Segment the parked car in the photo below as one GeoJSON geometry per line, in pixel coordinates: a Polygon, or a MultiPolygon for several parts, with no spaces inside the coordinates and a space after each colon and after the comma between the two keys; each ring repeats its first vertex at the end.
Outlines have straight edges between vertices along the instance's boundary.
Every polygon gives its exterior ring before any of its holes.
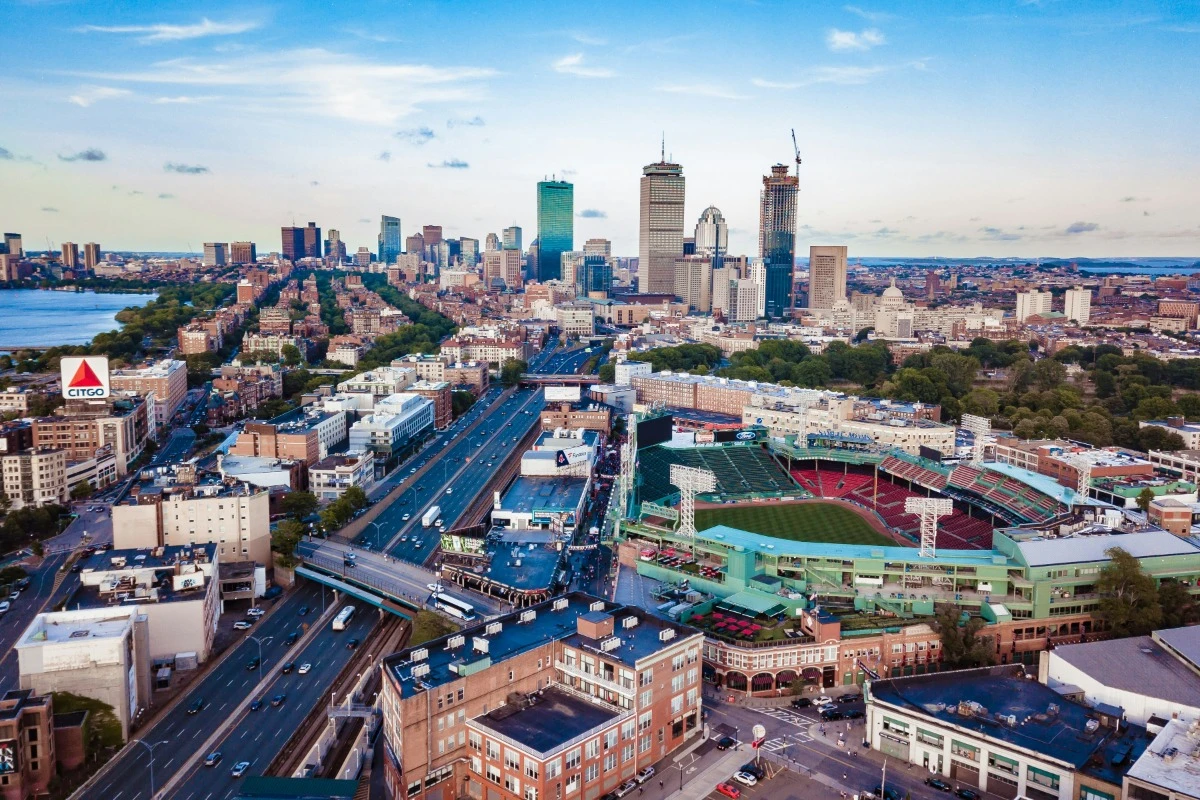
{"type": "Polygon", "coordinates": [[[860,709],[853,709],[846,711],[844,715],[846,719],[860,719],[865,717],[865,712],[860,709]]]}
{"type": "Polygon", "coordinates": [[[827,708],[822,710],[820,715],[823,721],[827,722],[840,720],[845,718],[845,715],[839,710],[832,708],[827,708]]]}
{"type": "Polygon", "coordinates": [[[753,775],[759,781],[764,780],[766,773],[764,769],[753,761],[741,766],[739,771],[753,775]]]}
{"type": "Polygon", "coordinates": [[[7,601],[2,601],[4,602],[0,602],[0,613],[5,613],[11,608],[11,604],[7,601]]]}
{"type": "Polygon", "coordinates": [[[961,788],[955,791],[955,795],[963,800],[982,800],[979,793],[970,789],[965,788],[961,788]]]}
{"type": "Polygon", "coordinates": [[[721,751],[727,750],[736,747],[737,742],[733,737],[725,736],[720,739],[717,744],[717,749],[721,751]]]}
{"type": "Polygon", "coordinates": [[[654,766],[647,766],[636,774],[635,778],[638,784],[642,784],[649,780],[657,772],[654,766]]]}
{"type": "Polygon", "coordinates": [[[716,786],[716,790],[718,793],[734,800],[739,800],[742,791],[737,787],[728,783],[721,783],[716,786]]]}
{"type": "Polygon", "coordinates": [[[266,612],[260,607],[252,607],[247,612],[247,616],[250,617],[255,618],[263,616],[266,612]]]}
{"type": "Polygon", "coordinates": [[[634,779],[630,779],[619,786],[614,792],[618,798],[624,797],[638,787],[638,781],[634,779]]]}
{"type": "Polygon", "coordinates": [[[233,624],[233,629],[241,631],[248,630],[253,626],[249,621],[243,620],[239,620],[233,624]]]}
{"type": "Polygon", "coordinates": [[[245,772],[250,766],[250,762],[246,761],[240,761],[235,764],[231,771],[231,776],[236,778],[243,776],[245,772]]]}
{"type": "Polygon", "coordinates": [[[851,693],[849,694],[843,694],[837,698],[837,702],[845,704],[857,702],[862,700],[862,695],[857,693],[851,693]]]}
{"type": "Polygon", "coordinates": [[[281,595],[283,590],[280,586],[271,586],[264,592],[263,597],[265,599],[273,599],[281,595]]]}
{"type": "Polygon", "coordinates": [[[952,792],[952,786],[944,781],[935,777],[925,778],[924,783],[928,786],[943,792],[952,792]]]}
{"type": "Polygon", "coordinates": [[[816,706],[820,707],[832,704],[833,702],[832,698],[822,695],[813,700],[816,706]]]}
{"type": "Polygon", "coordinates": [[[208,767],[214,767],[222,760],[222,754],[220,751],[216,751],[209,754],[205,759],[204,764],[208,767]]]}
{"type": "Polygon", "coordinates": [[[757,784],[757,779],[754,775],[747,772],[739,771],[732,776],[734,780],[746,786],[753,786],[757,784]]]}
{"type": "Polygon", "coordinates": [[[881,797],[885,800],[904,800],[905,792],[893,786],[888,785],[885,790],[883,786],[875,786],[874,793],[877,797],[881,797]]]}
{"type": "Polygon", "coordinates": [[[810,707],[813,705],[813,701],[808,698],[799,698],[792,700],[791,705],[794,708],[799,708],[810,707]]]}

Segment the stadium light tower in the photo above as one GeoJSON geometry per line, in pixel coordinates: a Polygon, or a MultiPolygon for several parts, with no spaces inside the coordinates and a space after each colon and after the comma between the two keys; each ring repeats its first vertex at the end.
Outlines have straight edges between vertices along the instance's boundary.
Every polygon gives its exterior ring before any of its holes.
{"type": "Polygon", "coordinates": [[[991,430],[991,422],[988,418],[970,414],[963,414],[961,424],[962,428],[972,433],[973,438],[972,445],[971,463],[977,465],[983,461],[985,448],[985,440],[991,430]]]}
{"type": "Polygon", "coordinates": [[[936,553],[936,545],[937,523],[938,518],[953,513],[953,505],[951,499],[939,498],[908,497],[905,503],[905,512],[919,516],[921,533],[919,555],[923,557],[934,557],[936,553]]]}
{"type": "Polygon", "coordinates": [[[676,464],[671,464],[670,469],[670,482],[681,490],[678,534],[693,541],[696,533],[695,522],[695,497],[698,493],[715,491],[716,485],[715,474],[708,470],[676,464]]]}
{"type": "Polygon", "coordinates": [[[1092,467],[1092,462],[1081,453],[1077,453],[1069,462],[1077,471],[1077,480],[1076,491],[1085,501],[1090,495],[1090,491],[1092,467]]]}

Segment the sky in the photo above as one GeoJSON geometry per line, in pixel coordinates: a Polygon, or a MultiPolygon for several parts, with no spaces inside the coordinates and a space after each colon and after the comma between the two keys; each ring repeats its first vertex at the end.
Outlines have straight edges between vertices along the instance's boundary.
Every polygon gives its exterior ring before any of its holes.
{"type": "Polygon", "coordinates": [[[514,223],[523,227],[525,243],[536,236],[536,182],[552,174],[575,183],[575,247],[589,237],[609,238],[617,255],[637,255],[640,168],[659,159],[661,141],[687,177],[686,236],[707,205],[721,209],[730,227],[730,252],[757,256],[757,209],[762,177],[775,162],[794,165],[793,128],[801,156],[797,243],[801,256],[809,245],[846,244],[854,256],[1200,256],[1200,2],[1017,0],[853,4],[764,0],[552,2],[440,2],[270,3],[0,0],[8,34],[0,54],[0,94],[5,100],[0,135],[0,229],[23,233],[26,250],[97,240],[107,250],[199,251],[204,241],[256,240],[260,254],[279,249],[279,227],[308,221],[340,230],[351,251],[363,244],[375,250],[380,214],[400,216],[405,237],[426,224],[442,224],[446,236],[484,237],[514,223]]]}

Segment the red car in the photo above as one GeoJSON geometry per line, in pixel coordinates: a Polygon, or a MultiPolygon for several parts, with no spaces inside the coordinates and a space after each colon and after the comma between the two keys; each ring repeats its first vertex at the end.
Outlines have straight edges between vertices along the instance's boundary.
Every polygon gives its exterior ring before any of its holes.
{"type": "Polygon", "coordinates": [[[728,783],[721,783],[716,786],[716,791],[721,794],[734,800],[740,799],[741,791],[739,788],[728,783]]]}

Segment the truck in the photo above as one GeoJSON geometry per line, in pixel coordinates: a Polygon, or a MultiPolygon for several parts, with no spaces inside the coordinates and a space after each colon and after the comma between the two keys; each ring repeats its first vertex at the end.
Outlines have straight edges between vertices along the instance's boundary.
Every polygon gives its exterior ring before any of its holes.
{"type": "Polygon", "coordinates": [[[432,527],[435,523],[439,516],[441,511],[440,506],[434,505],[423,515],[422,520],[423,527],[432,527]]]}

